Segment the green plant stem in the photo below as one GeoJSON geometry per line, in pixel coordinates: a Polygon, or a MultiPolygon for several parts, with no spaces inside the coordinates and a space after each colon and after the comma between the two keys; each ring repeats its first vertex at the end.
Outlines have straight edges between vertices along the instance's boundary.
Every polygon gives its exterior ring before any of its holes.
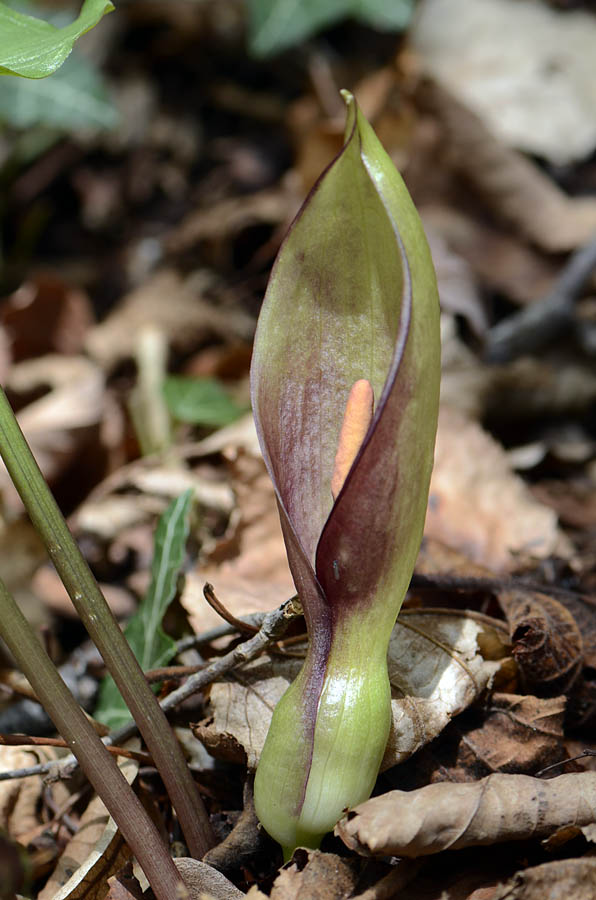
{"type": "Polygon", "coordinates": [[[49,555],[87,631],[99,650],[109,671],[123,696],[155,762],[177,814],[190,854],[200,859],[215,842],[202,798],[187,766],[180,746],[155,696],[148,685],[140,667],[64,520],[23,435],[4,392],[0,388],[0,454],[34,525],[43,540],[49,555]]]}
{"type": "Polygon", "coordinates": [[[13,598],[0,579],[0,607],[2,636],[22,671],[26,676],[48,714],[80,763],[81,767],[113,817],[124,838],[136,856],[158,900],[170,900],[177,895],[181,880],[172,859],[157,830],[112,757],[74,699],[13,598]]]}

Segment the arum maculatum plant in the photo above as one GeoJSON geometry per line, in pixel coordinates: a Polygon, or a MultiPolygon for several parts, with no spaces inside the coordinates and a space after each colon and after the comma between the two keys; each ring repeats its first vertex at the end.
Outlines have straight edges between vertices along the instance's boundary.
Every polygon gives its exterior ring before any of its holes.
{"type": "Polygon", "coordinates": [[[346,809],[367,799],[374,785],[390,730],[390,689],[387,667],[387,644],[411,577],[422,536],[437,423],[440,366],[439,311],[435,275],[421,223],[403,181],[350,94],[343,91],[348,111],[344,148],[317,182],[294,222],[274,266],[258,324],[251,375],[253,409],[263,454],[275,488],[289,563],[305,616],[310,641],[302,670],[276,707],[256,775],[255,805],[261,823],[289,855],[297,845],[316,847],[346,809]]]}

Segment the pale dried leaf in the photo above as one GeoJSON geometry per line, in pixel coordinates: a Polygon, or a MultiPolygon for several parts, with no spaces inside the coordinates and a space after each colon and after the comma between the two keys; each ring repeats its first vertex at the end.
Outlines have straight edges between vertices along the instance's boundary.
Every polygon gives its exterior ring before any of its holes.
{"type": "Polygon", "coordinates": [[[509,227],[514,226],[520,234],[548,252],[560,252],[573,249],[591,240],[596,224],[596,199],[590,196],[580,197],[567,196],[547,175],[525,156],[502,143],[471,110],[434,82],[424,79],[416,92],[417,105],[439,119],[443,132],[444,164],[473,187],[474,192],[482,199],[494,216],[509,227]]]}
{"type": "Polygon", "coordinates": [[[596,21],[588,11],[563,11],[533,0],[424,0],[410,37],[429,71],[461,100],[469,105],[504,142],[560,165],[583,159],[596,147],[596,85],[593,66],[596,44],[596,21]]]}
{"type": "Polygon", "coordinates": [[[203,862],[189,857],[174,858],[174,863],[188,890],[189,900],[234,900],[245,897],[244,893],[239,890],[225,875],[203,862]]]}
{"type": "MultiPolygon", "coordinates": [[[[101,423],[104,412],[104,378],[100,369],[91,361],[82,357],[55,356],[51,355],[23,362],[12,367],[7,386],[17,393],[25,393],[48,385],[51,389],[47,394],[23,408],[17,416],[20,425],[46,480],[53,480],[65,469],[101,423]]],[[[11,505],[20,505],[4,464],[0,462],[0,486],[11,505]]]]}
{"type": "MultiPolygon", "coordinates": [[[[490,628],[462,614],[438,614],[418,612],[402,615],[394,628],[389,648],[388,661],[392,692],[392,729],[382,765],[383,770],[401,762],[438,735],[449,721],[476,699],[499,667],[499,663],[485,660],[479,650],[479,640],[490,628]]],[[[264,656],[232,674],[231,680],[212,684],[210,695],[210,719],[194,732],[214,755],[247,762],[249,769],[255,769],[266,737],[274,707],[298,672],[302,663],[301,659],[264,656]]]]}
{"type": "Polygon", "coordinates": [[[259,457],[261,453],[252,413],[248,413],[233,423],[218,430],[201,441],[196,448],[196,454],[207,455],[223,451],[228,457],[233,458],[242,450],[250,456],[259,457]]]}
{"type": "Polygon", "coordinates": [[[76,523],[76,530],[99,536],[103,540],[113,540],[125,530],[146,522],[161,514],[168,502],[188,489],[192,490],[195,499],[200,506],[228,517],[234,508],[234,493],[227,483],[204,477],[201,473],[187,469],[182,466],[163,466],[148,463],[147,459],[140,459],[110,475],[79,508],[71,521],[76,523]]]}
{"type": "Polygon", "coordinates": [[[97,424],[101,418],[104,383],[103,374],[94,363],[84,357],[49,355],[22,362],[12,367],[8,381],[8,387],[17,393],[33,391],[44,385],[51,387],[50,393],[28,405],[19,414],[19,421],[26,434],[36,435],[48,429],[58,430],[83,428],[97,424]]]}
{"type": "Polygon", "coordinates": [[[237,618],[242,618],[254,613],[271,611],[295,593],[291,581],[272,580],[258,583],[258,579],[234,573],[232,564],[224,564],[219,567],[206,567],[186,574],[181,603],[188,614],[190,623],[194,632],[200,633],[222,625],[223,621],[220,615],[208,605],[203,594],[203,588],[206,582],[212,583],[218,598],[228,611],[237,618]]]}
{"type": "MultiPolygon", "coordinates": [[[[39,806],[44,787],[41,776],[29,777],[0,781],[0,831],[16,840],[25,836],[40,825],[39,806]]],[[[41,746],[37,747],[11,746],[1,745],[0,750],[0,771],[7,772],[31,767],[58,758],[58,754],[55,748],[41,746]]]]}
{"type": "Polygon", "coordinates": [[[166,243],[167,249],[171,252],[178,253],[187,250],[203,240],[228,239],[242,230],[261,223],[275,225],[288,221],[294,210],[290,199],[283,189],[276,188],[265,190],[245,196],[226,199],[215,205],[191,212],[176,228],[169,233],[166,243]]]}
{"type": "MultiPolygon", "coordinates": [[[[98,796],[94,796],[81,818],[79,829],[64,850],[52,875],[38,896],[38,900],[100,900],[105,896],[107,879],[121,868],[131,857],[131,853],[104,804],[98,796]]],[[[138,762],[126,758],[119,760],[118,765],[130,785],[134,782],[139,766],[138,762]]],[[[126,746],[137,751],[140,747],[140,740],[134,738],[126,746]]]]}
{"type": "Polygon", "coordinates": [[[163,333],[168,343],[179,349],[193,347],[207,337],[219,335],[229,340],[231,335],[242,338],[250,337],[255,325],[248,315],[235,312],[233,317],[208,303],[202,295],[209,286],[210,278],[204,272],[185,281],[173,270],[164,269],[155,273],[138,288],[129,293],[101,324],[90,330],[87,336],[86,345],[89,354],[105,368],[110,369],[120,361],[133,356],[137,335],[141,327],[151,324],[163,333]]]}
{"type": "Polygon", "coordinates": [[[586,772],[559,776],[550,780],[543,780],[523,775],[494,774],[475,783],[457,784],[445,782],[432,784],[411,792],[393,791],[367,801],[354,809],[336,826],[336,832],[349,848],[365,855],[416,857],[476,845],[488,845],[505,841],[546,837],[567,824],[586,825],[593,822],[596,802],[596,773],[586,772]]]}
{"type": "Polygon", "coordinates": [[[545,558],[556,552],[569,552],[557,526],[556,516],[552,510],[535,500],[523,481],[512,472],[505,452],[501,446],[477,424],[455,410],[443,407],[440,413],[428,512],[425,527],[426,535],[463,552],[472,561],[498,571],[510,571],[519,561],[519,557],[545,558]]]}
{"type": "Polygon", "coordinates": [[[465,260],[450,248],[441,234],[425,222],[425,232],[431,251],[436,274],[442,311],[464,317],[472,330],[479,337],[483,337],[488,329],[488,318],[471,268],[465,260]]]}
{"type": "MultiPolygon", "coordinates": [[[[63,583],[55,569],[50,563],[40,567],[31,580],[31,587],[46,609],[58,615],[70,618],[78,618],[78,613],[63,583]]],[[[138,604],[132,593],[126,589],[116,584],[100,583],[100,588],[111,610],[117,618],[122,619],[130,617],[136,609],[138,604]]]]}
{"type": "Polygon", "coordinates": [[[522,242],[508,230],[500,230],[478,217],[474,218],[452,207],[431,202],[418,208],[426,231],[429,227],[445,241],[449,249],[465,260],[471,271],[485,289],[494,290],[522,306],[530,303],[549,293],[560,270],[560,263],[522,242]]]}

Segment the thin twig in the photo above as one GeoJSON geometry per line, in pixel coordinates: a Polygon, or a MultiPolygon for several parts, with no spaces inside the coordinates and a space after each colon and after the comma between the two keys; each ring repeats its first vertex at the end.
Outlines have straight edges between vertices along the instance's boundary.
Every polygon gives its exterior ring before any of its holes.
{"type": "MultiPolygon", "coordinates": [[[[22,734],[16,734],[6,735],[0,734],[0,745],[13,746],[47,746],[68,749],[69,745],[64,739],[60,738],[30,736],[22,734]]],[[[145,765],[154,765],[152,757],[147,752],[129,750],[120,746],[110,745],[107,748],[109,752],[116,756],[120,756],[134,760],[145,765]]]]}
{"type": "MultiPolygon", "coordinates": [[[[259,631],[252,638],[238,645],[226,654],[211,663],[202,670],[189,677],[185,684],[165,697],[161,704],[163,710],[167,712],[217,678],[238,666],[242,665],[258,656],[266,647],[275,642],[284,634],[292,620],[302,613],[295,606],[292,598],[280,607],[267,614],[259,631]]],[[[112,738],[118,738],[118,743],[124,739],[122,733],[124,729],[120,729],[112,738]]]]}
{"type": "MultiPolygon", "coordinates": [[[[217,639],[237,633],[237,629],[233,626],[226,624],[211,629],[207,631],[185,637],[179,640],[176,645],[176,653],[179,654],[186,650],[205,645],[210,643],[217,639]]],[[[267,613],[263,612],[258,612],[246,616],[238,620],[246,624],[255,626],[258,630],[261,626],[267,613]]]]}
{"type": "Polygon", "coordinates": [[[208,604],[230,625],[242,633],[246,633],[255,634],[259,631],[258,627],[243,621],[235,617],[216,596],[213,585],[206,583],[203,589],[203,595],[208,604]]]}
{"type": "Polygon", "coordinates": [[[549,294],[500,322],[491,329],[487,338],[484,357],[490,362],[506,362],[519,356],[539,350],[571,328],[574,318],[574,304],[587,280],[596,267],[596,236],[587,244],[579,248],[570,258],[549,294]]]}
{"type": "Polygon", "coordinates": [[[522,577],[511,576],[507,577],[489,576],[463,576],[438,574],[434,575],[427,575],[414,573],[410,583],[410,589],[418,591],[449,591],[465,593],[476,592],[484,592],[497,593],[501,591],[514,589],[531,593],[539,593],[556,596],[578,598],[586,595],[581,590],[577,591],[548,584],[532,581],[522,577]]]}

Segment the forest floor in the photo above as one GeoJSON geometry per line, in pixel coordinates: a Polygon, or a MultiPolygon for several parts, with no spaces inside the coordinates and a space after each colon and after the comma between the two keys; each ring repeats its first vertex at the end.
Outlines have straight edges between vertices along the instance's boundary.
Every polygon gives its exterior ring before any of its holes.
{"type": "MultiPolygon", "coordinates": [[[[596,54],[596,16],[581,5],[458,0],[445,22],[440,0],[424,0],[406,31],[396,36],[348,21],[268,58],[250,56],[241,3],[130,0],[81,40],[75,58],[101,82],[87,92],[75,70],[80,96],[61,123],[40,108],[24,128],[7,108],[0,140],[3,252],[0,274],[0,377],[36,458],[116,616],[126,622],[148,589],[157,519],[185,489],[195,496],[183,569],[163,627],[177,644],[167,668],[159,667],[162,700],[192,672],[204,672],[202,684],[171,714],[219,841],[205,860],[226,877],[203,891],[210,896],[379,900],[585,900],[596,895],[596,549],[596,93],[584,60],[596,54]],[[299,850],[284,867],[281,851],[257,825],[250,786],[274,706],[300,666],[302,619],[267,652],[241,667],[226,656],[294,593],[275,505],[249,411],[248,376],[256,321],[271,267],[284,235],[314,181],[342,147],[345,120],[340,88],[349,88],[402,173],[427,231],[438,277],[443,348],[441,410],[425,534],[415,574],[389,649],[394,727],[372,800],[345,819],[318,851],[299,850]],[[490,49],[496,33],[518,35],[503,44],[495,76],[490,49]]],[[[38,744],[0,747],[0,831],[24,850],[29,874],[20,895],[42,900],[140,897],[127,847],[82,777],[46,779],[66,750],[43,744],[54,728],[2,652],[0,733],[40,738],[38,744]],[[18,779],[14,772],[34,766],[42,772],[18,779]]],[[[104,671],[4,469],[1,473],[0,573],[91,716],[104,671]]],[[[128,776],[178,857],[188,855],[162,783],[151,764],[122,759],[128,776]]],[[[68,107],[68,91],[59,82],[50,105],[68,107]]]]}

